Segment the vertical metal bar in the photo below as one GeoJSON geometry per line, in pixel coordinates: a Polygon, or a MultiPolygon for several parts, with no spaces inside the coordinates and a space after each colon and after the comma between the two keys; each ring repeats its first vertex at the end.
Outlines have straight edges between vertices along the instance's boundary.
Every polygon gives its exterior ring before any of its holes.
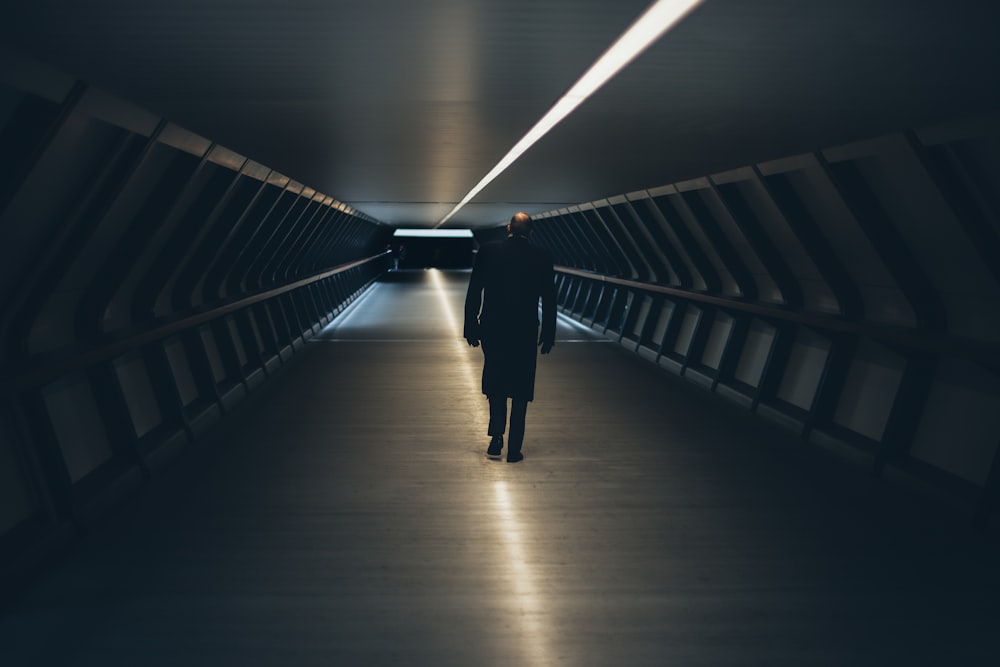
{"type": "Polygon", "coordinates": [[[198,228],[193,230],[187,241],[184,255],[180,259],[178,268],[173,272],[173,282],[170,294],[170,302],[176,311],[185,311],[196,305],[195,300],[198,285],[208,268],[208,256],[217,252],[217,241],[215,237],[219,234],[217,227],[225,222],[223,214],[240,189],[245,177],[244,172],[250,164],[249,159],[244,159],[239,169],[235,172],[224,190],[212,206],[209,213],[198,228]]]}
{"type": "Polygon", "coordinates": [[[712,383],[711,388],[714,392],[720,381],[727,380],[733,377],[740,358],[749,328],[751,317],[730,314],[733,319],[733,323],[726,340],[717,371],[712,383]]]}
{"type": "Polygon", "coordinates": [[[679,374],[684,375],[693,362],[699,364],[705,345],[709,331],[714,322],[715,314],[715,309],[708,306],[700,306],[698,309],[699,312],[692,337],[688,347],[684,355],[684,359],[679,374]]]}
{"type": "Polygon", "coordinates": [[[980,531],[985,530],[1000,511],[1000,443],[995,450],[990,470],[981,492],[979,501],[976,506],[973,521],[975,527],[980,531]]]}
{"type": "Polygon", "coordinates": [[[919,327],[936,332],[946,331],[947,325],[947,316],[944,304],[930,280],[906,246],[905,240],[895,227],[875,195],[868,186],[856,165],[846,162],[830,164],[821,153],[816,153],[817,159],[842,200],[846,205],[912,307],[919,327]]]}
{"type": "Polygon", "coordinates": [[[673,359],[676,355],[673,348],[676,344],[677,337],[680,331],[688,304],[683,301],[670,301],[672,304],[671,314],[657,347],[657,354],[654,362],[659,363],[663,356],[673,359]]]}
{"type": "Polygon", "coordinates": [[[928,355],[914,355],[908,359],[894,400],[887,421],[880,443],[873,460],[872,472],[877,478],[882,475],[886,463],[902,459],[908,454],[918,427],[920,417],[926,407],[938,361],[936,357],[928,355]]]}
{"type": "Polygon", "coordinates": [[[597,206],[587,212],[598,220],[609,232],[618,244],[632,268],[632,279],[644,282],[657,282],[657,277],[645,258],[642,252],[628,230],[609,204],[597,206]]]}
{"type": "Polygon", "coordinates": [[[287,282],[297,278],[304,277],[305,273],[302,269],[305,256],[308,251],[317,240],[322,238],[328,224],[333,215],[334,208],[323,202],[320,210],[311,223],[309,227],[302,232],[294,243],[284,264],[276,270],[276,282],[287,282]]]}
{"type": "Polygon", "coordinates": [[[715,268],[699,243],[683,221],[675,223],[681,216],[672,202],[669,195],[654,196],[648,200],[650,209],[661,223],[669,227],[705,283],[707,292],[720,293],[722,289],[721,280],[715,268]]]}
{"type": "Polygon", "coordinates": [[[622,269],[616,265],[614,252],[609,251],[600,235],[594,234],[589,222],[581,214],[575,215],[568,213],[560,217],[561,228],[565,237],[575,244],[578,254],[577,263],[580,267],[603,273],[622,274],[622,269]]]}
{"type": "MultiPolygon", "coordinates": [[[[83,327],[92,326],[95,334],[108,330],[104,315],[117,298],[121,297],[124,303],[130,305],[132,299],[126,299],[122,291],[129,288],[135,291],[138,285],[130,280],[151,261],[149,256],[158,234],[189,190],[204,163],[204,159],[195,165],[196,156],[178,151],[156,186],[115,243],[101,270],[94,275],[86,289],[80,304],[77,320],[83,327]]],[[[129,317],[129,323],[135,318],[129,317]]]]}
{"type": "Polygon", "coordinates": [[[25,158],[17,169],[13,170],[14,177],[0,184],[0,214],[4,211],[16,194],[31,175],[35,167],[48,150],[55,138],[75,112],[87,89],[87,84],[81,81],[76,81],[71,88],[59,106],[58,112],[41,135],[34,148],[25,158]]]}
{"type": "Polygon", "coordinates": [[[586,226],[580,229],[590,228],[592,235],[596,235],[600,239],[606,250],[615,258],[619,277],[634,277],[638,275],[638,271],[633,265],[621,245],[601,218],[591,208],[570,213],[571,218],[581,218],[586,226]]]}
{"type": "Polygon", "coordinates": [[[179,336],[185,351],[190,370],[197,386],[199,397],[202,403],[220,403],[219,387],[214,377],[206,348],[198,327],[182,332],[179,336]]]}
{"type": "Polygon", "coordinates": [[[245,237],[241,235],[237,244],[234,240],[234,251],[230,255],[226,266],[220,266],[217,278],[219,292],[226,295],[246,293],[246,289],[243,284],[246,274],[256,257],[258,247],[262,245],[266,227],[273,215],[279,218],[286,214],[296,195],[289,190],[286,185],[282,187],[275,185],[271,186],[279,189],[274,199],[256,222],[252,224],[245,237]]]}
{"type": "Polygon", "coordinates": [[[172,427],[184,430],[189,439],[193,438],[193,432],[185,412],[183,402],[171,364],[167,354],[164,339],[145,346],[140,350],[158,406],[161,412],[162,423],[168,428],[172,427]]]}
{"type": "MultiPolygon", "coordinates": [[[[220,289],[223,279],[222,273],[225,269],[226,259],[233,259],[245,246],[256,229],[249,230],[251,212],[255,211],[258,204],[264,200],[264,196],[268,191],[269,179],[273,173],[272,169],[262,180],[259,187],[230,228],[226,231],[225,235],[216,245],[216,251],[207,265],[199,282],[200,288],[196,286],[196,291],[200,291],[201,300],[209,303],[221,298],[220,289]]],[[[275,203],[281,194],[277,193],[275,203]]],[[[262,222],[263,217],[258,223],[262,222]]]]}
{"type": "MultiPolygon", "coordinates": [[[[80,249],[98,224],[110,204],[120,191],[127,176],[115,183],[112,178],[120,172],[133,172],[137,158],[143,157],[144,151],[130,156],[132,135],[124,132],[94,181],[96,185],[90,188],[73,213],[34,263],[30,273],[21,277],[22,288],[11,295],[11,302],[5,307],[6,317],[3,323],[7,331],[3,341],[14,354],[24,354],[28,346],[28,337],[37,317],[47,304],[52,292],[63,278],[80,249]]],[[[151,144],[147,142],[145,151],[149,150],[151,144]]]]}
{"type": "Polygon", "coordinates": [[[647,198],[635,200],[629,200],[627,204],[630,211],[644,230],[648,241],[658,250],[662,264],[675,274],[678,280],[678,286],[687,289],[693,289],[693,281],[688,267],[661,227],[653,218],[650,208],[651,201],[647,198]]]}
{"type": "Polygon", "coordinates": [[[636,256],[646,268],[646,277],[643,281],[658,284],[664,284],[668,282],[667,278],[669,272],[665,265],[663,257],[656,252],[656,243],[648,235],[643,233],[642,228],[637,224],[634,214],[626,201],[620,204],[613,203],[609,200],[608,206],[602,209],[606,216],[616,221],[636,256]],[[645,248],[639,241],[644,237],[647,243],[645,248]]]}
{"type": "Polygon", "coordinates": [[[836,255],[832,247],[824,236],[815,220],[784,174],[764,176],[755,164],[753,170],[757,181],[796,237],[837,299],[842,315],[849,319],[861,319],[864,315],[864,301],[860,290],[847,269],[836,255]]]}
{"type": "Polygon", "coordinates": [[[327,259],[331,253],[331,249],[335,247],[344,232],[346,222],[349,218],[349,214],[337,210],[329,221],[325,223],[323,237],[316,242],[302,262],[307,274],[315,272],[328,265],[327,259]]]}
{"type": "Polygon", "coordinates": [[[814,428],[822,428],[831,424],[854,356],[858,345],[858,340],[853,337],[835,335],[830,338],[831,347],[803,428],[802,438],[806,438],[814,428]]]}
{"type": "Polygon", "coordinates": [[[767,354],[758,385],[752,399],[751,411],[755,412],[761,401],[767,401],[776,397],[789,358],[793,348],[797,326],[780,323],[772,323],[775,329],[775,334],[767,354]]]}
{"type": "Polygon", "coordinates": [[[98,408],[99,415],[108,434],[110,447],[115,458],[125,463],[137,466],[144,478],[150,478],[150,473],[147,464],[138,447],[138,438],[131,418],[131,414],[120,383],[114,368],[114,359],[88,369],[87,376],[95,391],[95,398],[98,408]]]}
{"type": "Polygon", "coordinates": [[[39,391],[31,391],[20,394],[14,405],[14,410],[17,427],[29,448],[33,468],[38,476],[40,489],[53,522],[68,521],[78,522],[71,480],[55,433],[52,427],[43,397],[39,391]]]}
{"type": "Polygon", "coordinates": [[[178,228],[183,226],[183,217],[175,221],[171,227],[167,227],[167,221],[178,214],[181,208],[197,195],[196,188],[200,177],[211,164],[209,158],[214,148],[214,144],[210,144],[200,157],[198,165],[194,168],[180,192],[179,196],[172,202],[162,217],[162,222],[157,229],[152,229],[144,244],[154,254],[151,260],[144,262],[143,272],[138,278],[129,300],[130,317],[133,321],[151,318],[156,305],[156,300],[164,282],[176,263],[176,257],[164,250],[177,242],[174,239],[178,228]]]}
{"type": "Polygon", "coordinates": [[[996,281],[1000,284],[1000,234],[996,233],[1000,225],[1000,214],[992,209],[966,164],[953,146],[947,144],[936,151],[924,147],[913,131],[904,133],[911,149],[961,226],[984,265],[996,281]]]}
{"type": "Polygon", "coordinates": [[[804,300],[801,286],[799,280],[763,228],[752,208],[747,203],[735,185],[718,185],[709,177],[710,191],[716,196],[728,215],[744,237],[764,268],[774,281],[782,295],[786,305],[793,308],[801,308],[804,300]]]}
{"type": "Polygon", "coordinates": [[[735,282],[743,298],[754,301],[758,296],[758,290],[755,280],[735,248],[721,229],[705,203],[701,199],[699,194],[694,191],[678,192],[679,199],[688,209],[691,215],[697,222],[722,263],[735,282]]]}
{"type": "Polygon", "coordinates": [[[563,260],[567,265],[596,271],[596,266],[593,261],[592,253],[588,253],[581,238],[583,234],[581,228],[574,229],[572,221],[564,216],[549,219],[551,223],[549,231],[554,238],[555,244],[562,250],[563,260]]]}
{"type": "Polygon", "coordinates": [[[290,253],[295,240],[302,231],[308,227],[318,214],[322,212],[324,208],[323,201],[326,197],[314,192],[305,203],[300,215],[288,225],[273,248],[269,251],[267,259],[262,265],[260,272],[261,278],[259,286],[272,286],[277,284],[279,268],[290,253]]]}
{"type": "Polygon", "coordinates": [[[278,218],[268,230],[261,226],[262,233],[256,236],[252,243],[247,244],[245,257],[246,261],[239,264],[239,275],[232,274],[230,278],[237,279],[237,283],[231,286],[231,291],[243,294],[260,287],[263,278],[259,273],[255,273],[259,264],[267,259],[267,251],[271,242],[284,226],[289,218],[297,218],[301,211],[296,208],[303,204],[301,196],[302,188],[298,187],[296,192],[286,186],[286,191],[292,198],[280,213],[278,218]]]}

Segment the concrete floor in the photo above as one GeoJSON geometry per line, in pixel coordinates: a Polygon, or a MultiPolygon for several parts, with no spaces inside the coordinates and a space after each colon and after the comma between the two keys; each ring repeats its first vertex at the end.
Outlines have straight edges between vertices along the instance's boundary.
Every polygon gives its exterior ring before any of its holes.
{"type": "Polygon", "coordinates": [[[535,402],[529,408],[523,463],[509,464],[485,459],[487,404],[479,392],[481,353],[459,337],[467,274],[424,271],[398,274],[377,285],[214,432],[91,534],[70,557],[0,617],[0,665],[26,665],[573,665],[1000,665],[1000,558],[995,547],[970,537],[965,519],[897,488],[874,487],[863,471],[804,445],[784,432],[564,321],[553,354],[540,358],[535,402]]]}

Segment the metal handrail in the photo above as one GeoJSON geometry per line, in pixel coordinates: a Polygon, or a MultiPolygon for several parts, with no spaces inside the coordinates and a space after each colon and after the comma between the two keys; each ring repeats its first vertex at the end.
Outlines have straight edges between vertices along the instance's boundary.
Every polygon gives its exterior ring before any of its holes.
{"type": "Polygon", "coordinates": [[[700,293],[677,288],[610,276],[564,266],[555,266],[556,272],[626,287],[645,292],[672,296],[729,310],[751,313],[767,319],[803,324],[821,330],[870,338],[902,346],[913,350],[966,358],[1000,367],[1000,344],[981,340],[907,327],[876,323],[866,320],[853,320],[836,316],[792,310],[777,306],[700,293]]]}
{"type": "Polygon", "coordinates": [[[226,303],[201,310],[197,310],[168,321],[160,321],[133,329],[125,333],[114,333],[56,350],[29,356],[19,363],[14,363],[0,369],[0,395],[5,397],[27,389],[40,386],[70,372],[104,362],[128,351],[167,337],[179,331],[189,329],[260,302],[268,300],[385,257],[390,252],[386,251],[373,256],[340,265],[313,276],[247,296],[240,297],[226,303]]]}

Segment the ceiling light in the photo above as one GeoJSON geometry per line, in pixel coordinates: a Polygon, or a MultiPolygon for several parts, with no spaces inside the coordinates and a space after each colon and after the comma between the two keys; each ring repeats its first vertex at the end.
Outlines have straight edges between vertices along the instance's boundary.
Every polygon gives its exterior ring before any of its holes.
{"type": "Polygon", "coordinates": [[[573,86],[499,162],[436,226],[443,225],[530,147],[622,69],[704,0],[657,0],[631,25],[573,86]]]}

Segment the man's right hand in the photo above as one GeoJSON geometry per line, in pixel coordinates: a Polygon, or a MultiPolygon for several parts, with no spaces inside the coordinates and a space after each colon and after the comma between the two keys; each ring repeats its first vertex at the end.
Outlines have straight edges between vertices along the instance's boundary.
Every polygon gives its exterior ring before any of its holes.
{"type": "Polygon", "coordinates": [[[549,341],[543,341],[539,343],[540,347],[540,352],[544,355],[549,353],[552,348],[554,343],[549,341]]]}
{"type": "Polygon", "coordinates": [[[468,344],[472,347],[477,347],[481,344],[480,343],[479,339],[471,338],[467,338],[467,340],[468,344]]]}

